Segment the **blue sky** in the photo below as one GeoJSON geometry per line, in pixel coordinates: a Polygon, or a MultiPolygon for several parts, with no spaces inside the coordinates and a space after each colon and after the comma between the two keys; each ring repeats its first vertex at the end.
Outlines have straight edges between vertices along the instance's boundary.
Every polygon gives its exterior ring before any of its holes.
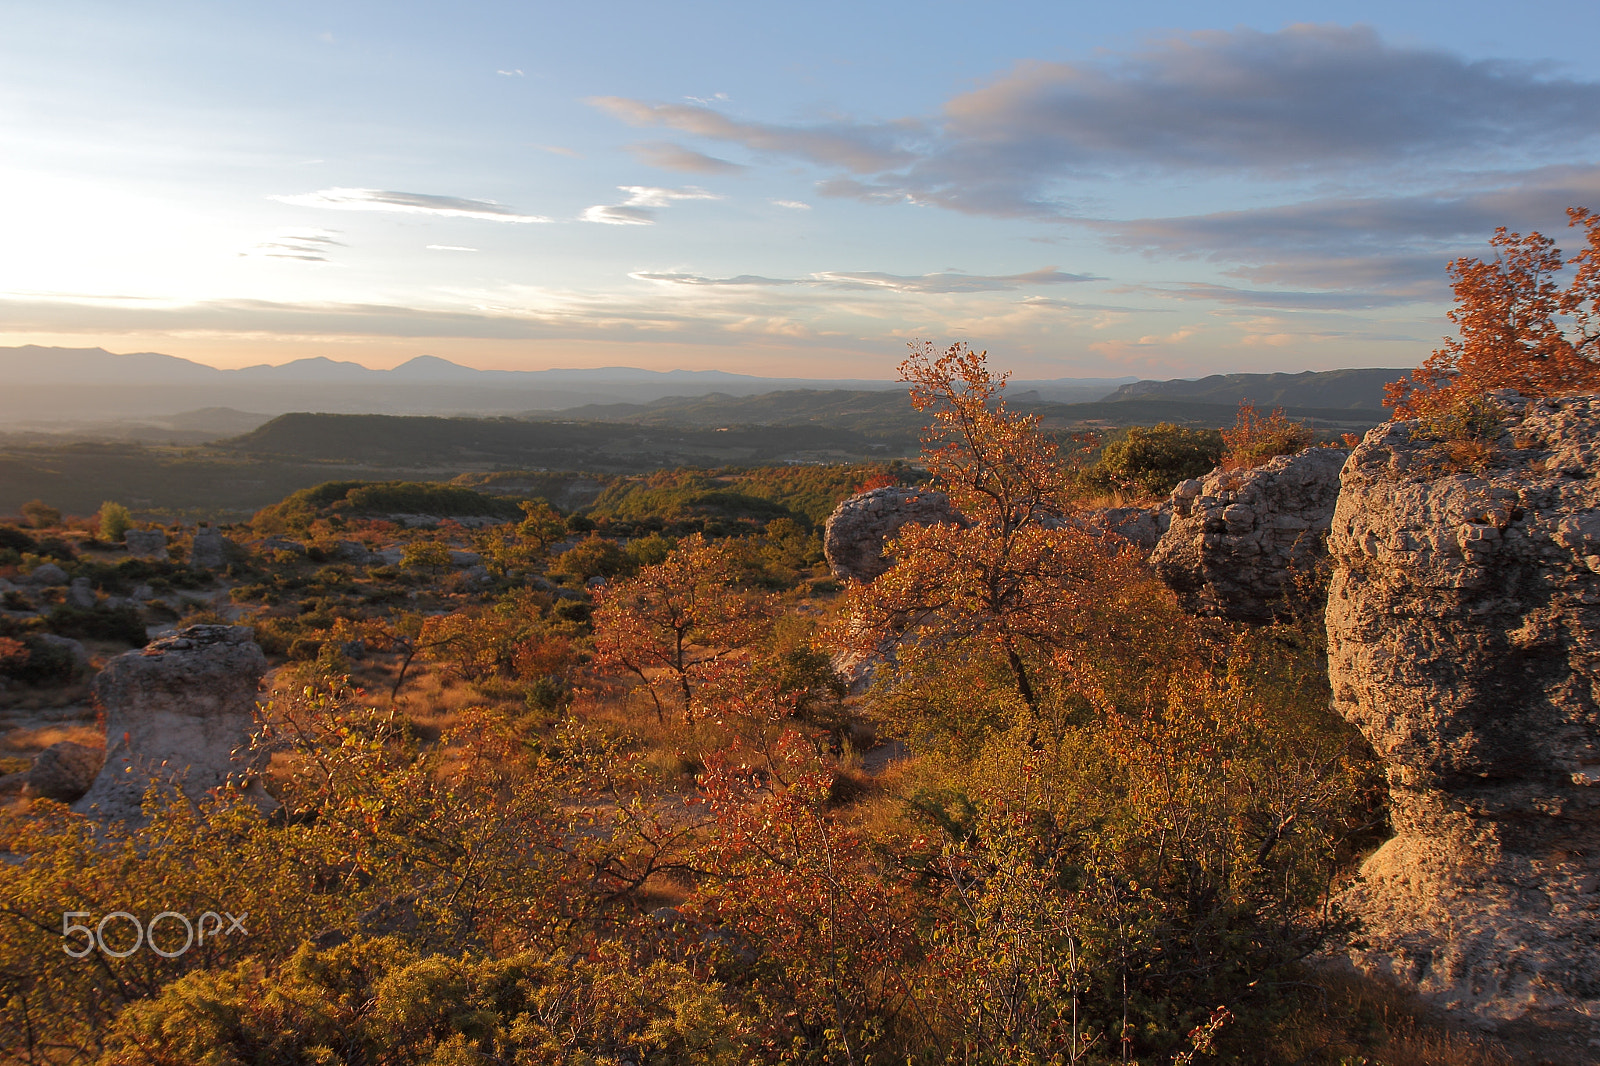
{"type": "Polygon", "coordinates": [[[1600,207],[1600,4],[810,3],[802,6],[740,3],[54,3],[5,3],[0,64],[0,341],[163,351],[226,367],[320,355],[385,368],[422,353],[500,369],[617,365],[888,379],[910,339],[966,340],[1025,377],[1142,375],[1416,365],[1448,329],[1447,261],[1482,250],[1495,224],[1563,232],[1565,206],[1600,207]]]}

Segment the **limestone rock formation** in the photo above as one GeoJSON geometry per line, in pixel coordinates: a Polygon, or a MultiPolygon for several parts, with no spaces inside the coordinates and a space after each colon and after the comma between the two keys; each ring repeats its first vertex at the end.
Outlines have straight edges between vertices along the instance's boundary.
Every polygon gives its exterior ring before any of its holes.
{"type": "Polygon", "coordinates": [[[224,565],[226,540],[219,530],[211,528],[199,529],[192,539],[189,562],[191,566],[217,570],[224,565]]]}
{"type": "Polygon", "coordinates": [[[1099,534],[1114,534],[1147,551],[1155,548],[1172,521],[1170,508],[1164,506],[1157,508],[1123,507],[1086,509],[1075,513],[1074,518],[1092,532],[1099,534]]]}
{"type": "Polygon", "coordinates": [[[66,597],[66,603],[70,606],[82,609],[91,609],[95,607],[97,602],[94,591],[88,578],[76,578],[71,581],[66,597]]]}
{"type": "Polygon", "coordinates": [[[26,791],[29,795],[40,796],[66,803],[73,802],[86,793],[100,772],[104,759],[104,752],[70,741],[61,741],[47,747],[37,755],[27,773],[26,791]]]}
{"type": "Polygon", "coordinates": [[[1292,456],[1280,456],[1254,469],[1216,472],[1180,483],[1169,498],[1170,524],[1150,557],[1152,566],[1190,611],[1251,622],[1269,622],[1293,601],[1296,574],[1307,574],[1326,553],[1325,538],[1339,490],[1339,474],[1349,452],[1339,449],[1313,448],[1292,456]]]}
{"type": "Polygon", "coordinates": [[[94,692],[107,716],[107,750],[104,768],[74,809],[108,819],[139,819],[144,792],[153,781],[174,783],[192,800],[201,801],[209,791],[230,782],[261,803],[271,802],[252,775],[256,767],[240,751],[246,746],[255,722],[257,687],[268,664],[249,627],[196,625],[113,659],[95,679],[94,692]]]}
{"type": "Polygon", "coordinates": [[[65,585],[69,579],[65,570],[53,563],[44,563],[34,568],[28,575],[28,581],[31,585],[40,586],[52,586],[65,585]]]}
{"type": "Polygon", "coordinates": [[[137,530],[129,529],[124,534],[124,541],[130,556],[137,558],[146,558],[163,560],[167,559],[167,539],[165,530],[137,530]]]}
{"type": "Polygon", "coordinates": [[[860,493],[841,502],[825,523],[824,553],[836,578],[868,582],[884,573],[891,565],[882,553],[884,543],[898,534],[900,528],[911,524],[932,525],[963,521],[943,493],[911,488],[887,487],[860,493]]]}
{"type": "Polygon", "coordinates": [[[1417,422],[1391,423],[1371,431],[1349,460],[1329,537],[1334,567],[1327,611],[1330,669],[1335,707],[1368,738],[1388,769],[1395,836],[1366,861],[1342,904],[1365,924],[1351,958],[1361,970],[1390,976],[1442,1006],[1492,1025],[1519,1027],[1577,1026],[1600,1038],[1600,396],[1535,401],[1500,393],[1492,398],[1505,428],[1481,472],[1459,468],[1442,442],[1416,438],[1417,422]]]}

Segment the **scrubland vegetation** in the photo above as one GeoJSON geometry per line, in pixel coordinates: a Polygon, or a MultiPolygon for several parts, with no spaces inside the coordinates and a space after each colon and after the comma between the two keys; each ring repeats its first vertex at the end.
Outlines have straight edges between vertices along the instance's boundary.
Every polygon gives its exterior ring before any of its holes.
{"type": "MultiPolygon", "coordinates": [[[[1398,996],[1307,964],[1348,929],[1328,899],[1341,873],[1383,834],[1382,783],[1358,736],[1329,710],[1319,617],[1249,628],[1184,615],[1134,550],[1061,519],[1088,504],[1144,499],[1220,462],[1246,465],[1309,443],[1302,428],[1248,411],[1226,436],[1159,425],[1102,451],[1010,411],[981,354],[920,349],[902,369],[929,427],[921,463],[669,472],[611,483],[582,513],[561,514],[544,495],[483,495],[512,477],[446,485],[340,482],[293,494],[229,534],[239,547],[218,573],[187,567],[181,535],[168,560],[129,559],[108,539],[129,519],[115,506],[73,528],[51,514],[0,534],[8,575],[54,561],[98,592],[94,608],[45,605],[16,590],[0,641],[12,708],[52,692],[82,700],[83,682],[37,638],[44,629],[85,637],[97,656],[142,643],[146,621],[248,623],[277,663],[259,732],[273,812],[222,793],[201,810],[154,789],[143,828],[97,825],[47,800],[15,801],[0,814],[0,1030],[8,1056],[27,1062],[182,1063],[985,1063],[1154,1062],[1461,1063],[1499,1060],[1427,1020],[1398,996]],[[897,565],[871,585],[835,582],[821,558],[820,522],[838,501],[863,487],[924,481],[949,493],[969,525],[908,528],[891,549],[897,565]],[[248,935],[216,937],[177,956],[63,952],[62,914],[248,913],[248,935]],[[432,516],[409,529],[386,512],[432,516]]],[[[18,753],[59,733],[15,728],[6,738],[18,753]]]]}

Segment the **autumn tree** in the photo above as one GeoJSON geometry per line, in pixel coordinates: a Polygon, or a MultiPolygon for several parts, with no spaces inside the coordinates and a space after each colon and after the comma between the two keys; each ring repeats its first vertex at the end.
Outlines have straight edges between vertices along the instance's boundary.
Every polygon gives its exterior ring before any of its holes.
{"type": "Polygon", "coordinates": [[[740,657],[766,635],[777,609],[771,598],[749,594],[740,589],[741,566],[731,546],[709,542],[697,533],[681,541],[662,563],[642,568],[635,577],[617,581],[595,593],[598,604],[592,623],[598,662],[630,672],[642,680],[660,718],[665,719],[669,707],[691,721],[697,712],[697,694],[702,685],[723,679],[728,660],[740,657]]]}
{"type": "Polygon", "coordinates": [[[1037,417],[1009,411],[1002,396],[1006,375],[997,378],[987,369],[986,354],[957,343],[941,353],[924,341],[900,367],[901,379],[909,383],[912,406],[933,416],[923,439],[923,464],[966,523],[905,527],[886,550],[896,565],[869,585],[851,585],[848,603],[849,630],[836,638],[863,654],[878,650],[887,642],[907,639],[935,646],[970,640],[998,654],[1005,662],[1018,696],[1031,709],[1039,705],[1036,675],[1040,661],[1066,650],[1079,636],[1105,628],[1090,620],[1118,601],[1118,589],[1134,577],[1134,561],[1064,518],[1068,473],[1055,441],[1040,430],[1037,417]]]}
{"type": "Polygon", "coordinates": [[[1490,390],[1508,388],[1539,397],[1600,388],[1600,216],[1582,208],[1569,208],[1569,226],[1584,228],[1586,248],[1565,261],[1554,240],[1536,231],[1523,235],[1498,227],[1491,241],[1496,256],[1487,262],[1475,257],[1460,257],[1449,266],[1457,306],[1448,314],[1461,335],[1448,339],[1410,377],[1388,384],[1384,401],[1399,418],[1413,418],[1442,411],[1490,390]],[[1575,268],[1566,288],[1559,287],[1557,278],[1565,265],[1575,268]]]}
{"type": "Polygon", "coordinates": [[[490,568],[503,576],[519,571],[530,570],[545,560],[550,546],[564,538],[567,532],[566,521],[545,499],[535,498],[518,502],[524,514],[523,521],[494,526],[483,531],[476,539],[476,545],[490,568]]]}

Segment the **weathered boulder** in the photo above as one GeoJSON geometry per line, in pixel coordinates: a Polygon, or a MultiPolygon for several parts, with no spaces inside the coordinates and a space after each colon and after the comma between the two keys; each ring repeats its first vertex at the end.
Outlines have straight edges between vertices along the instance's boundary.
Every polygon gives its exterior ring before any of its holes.
{"type": "Polygon", "coordinates": [[[1350,956],[1359,969],[1393,978],[1443,1007],[1501,1027],[1587,1026],[1600,1038],[1600,397],[1528,401],[1511,393],[1492,397],[1505,430],[1481,470],[1459,469],[1440,443],[1416,438],[1417,422],[1391,423],[1371,431],[1349,458],[1330,534],[1333,570],[1327,612],[1330,673],[1335,708],[1360,729],[1387,766],[1395,835],[1367,860],[1341,902],[1365,927],[1350,956]]]}
{"type": "Polygon", "coordinates": [[[1326,534],[1339,490],[1339,473],[1349,452],[1341,449],[1312,448],[1293,456],[1280,456],[1254,469],[1216,472],[1180,483],[1169,498],[1170,524],[1149,558],[1152,566],[1190,611],[1251,622],[1269,622],[1295,603],[1296,576],[1309,574],[1326,552],[1326,534]]]}
{"type": "Polygon", "coordinates": [[[139,530],[129,529],[124,534],[124,542],[130,556],[138,558],[147,558],[165,560],[167,556],[167,538],[165,530],[139,530]]]}
{"type": "Polygon", "coordinates": [[[205,528],[197,531],[191,542],[189,562],[191,566],[209,569],[216,569],[222,567],[225,561],[226,541],[220,531],[212,528],[205,528]]]}
{"type": "Polygon", "coordinates": [[[75,639],[49,633],[37,633],[30,636],[29,640],[53,658],[70,660],[70,674],[75,678],[88,672],[91,667],[91,659],[85,646],[75,639]]]}
{"type": "Polygon", "coordinates": [[[267,663],[248,626],[196,625],[113,659],[95,679],[94,692],[106,714],[108,742],[105,765],[89,791],[73,808],[106,819],[140,819],[143,794],[152,782],[171,782],[191,799],[200,802],[208,792],[229,782],[263,804],[270,802],[253,774],[258,767],[244,751],[255,723],[257,689],[267,663]]]}
{"type": "Polygon", "coordinates": [[[332,556],[336,561],[363,565],[367,565],[374,561],[375,556],[365,545],[359,542],[350,540],[339,540],[332,551],[332,556]]]}
{"type": "Polygon", "coordinates": [[[1098,508],[1086,509],[1075,513],[1072,518],[1096,535],[1113,534],[1146,551],[1154,550],[1171,522],[1171,509],[1164,506],[1154,508],[1128,507],[1098,508]]]}
{"type": "Polygon", "coordinates": [[[65,570],[53,563],[43,563],[32,570],[28,576],[28,583],[35,586],[52,586],[65,585],[69,579],[65,570]]]}
{"type": "Polygon", "coordinates": [[[882,554],[884,543],[895,537],[903,526],[914,524],[929,525],[953,523],[962,521],[944,493],[912,488],[884,487],[855,495],[840,503],[826,521],[824,533],[824,554],[835,576],[841,580],[871,581],[889,569],[890,563],[882,554]]]}
{"type": "Polygon", "coordinates": [[[37,755],[27,773],[26,793],[68,803],[75,801],[87,792],[101,770],[104,759],[103,751],[70,741],[61,741],[47,747],[37,755]]]}
{"type": "Polygon", "coordinates": [[[91,609],[95,607],[97,602],[95,593],[88,578],[76,578],[71,581],[66,597],[66,603],[70,606],[83,609],[91,609]]]}

